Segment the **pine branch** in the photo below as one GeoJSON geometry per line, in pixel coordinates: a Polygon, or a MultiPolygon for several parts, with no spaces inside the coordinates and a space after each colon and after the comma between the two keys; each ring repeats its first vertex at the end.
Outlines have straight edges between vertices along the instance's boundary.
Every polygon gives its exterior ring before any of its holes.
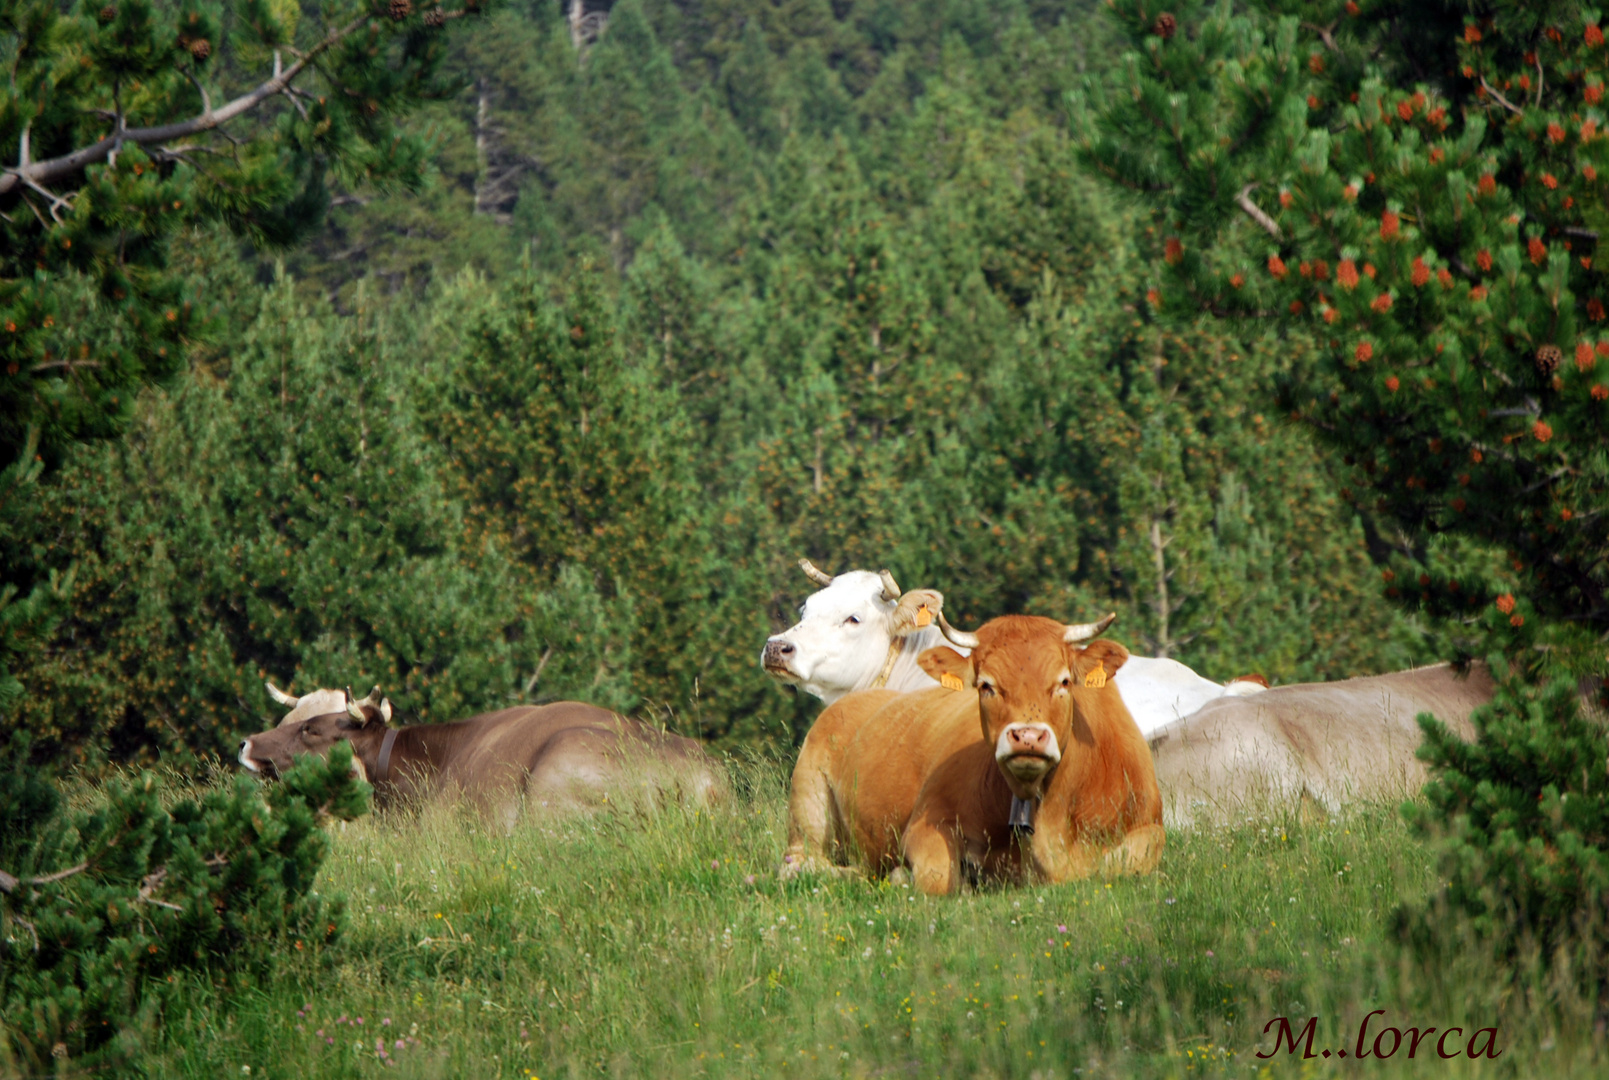
{"type": "Polygon", "coordinates": [[[276,59],[276,74],[256,88],[216,109],[184,121],[144,128],[123,128],[120,118],[117,131],[95,143],[60,157],[38,162],[29,162],[25,140],[18,167],[5,169],[0,178],[0,196],[23,184],[55,199],[39,185],[68,176],[90,165],[105,161],[122,146],[156,144],[208,131],[252,110],[271,98],[286,92],[294,79],[318,57],[332,48],[369,21],[370,15],[365,13],[345,26],[333,31],[293,64],[281,71],[276,59]]]}
{"type": "Polygon", "coordinates": [[[1511,103],[1482,76],[1481,85],[1496,101],[1516,115],[1523,116],[1525,111],[1511,103]]]}
{"type": "Polygon", "coordinates": [[[88,869],[88,862],[82,862],[51,874],[22,879],[0,869],[0,891],[11,895],[19,885],[40,885],[54,883],[83,872],[88,869]]]}
{"type": "Polygon", "coordinates": [[[1243,187],[1236,198],[1237,204],[1255,221],[1268,232],[1277,239],[1282,239],[1282,234],[1276,222],[1250,199],[1250,193],[1260,185],[1256,182],[1252,182],[1243,187]]]}

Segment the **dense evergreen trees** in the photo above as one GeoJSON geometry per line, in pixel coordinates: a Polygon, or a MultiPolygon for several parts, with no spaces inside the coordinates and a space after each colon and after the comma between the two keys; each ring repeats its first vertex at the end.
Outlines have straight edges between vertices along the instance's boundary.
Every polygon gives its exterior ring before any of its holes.
{"type": "Polygon", "coordinates": [[[80,454],[47,483],[37,513],[6,539],[13,581],[42,585],[76,570],[70,619],[25,661],[30,697],[4,719],[37,732],[39,752],[138,754],[154,748],[223,749],[270,714],[256,681],[266,675],[307,685],[381,682],[410,713],[433,719],[513,701],[572,695],[645,712],[713,737],[785,738],[809,716],[758,672],[754,651],[809,589],[791,565],[803,553],[833,568],[890,565],[904,581],[944,588],[963,619],[1025,609],[1068,617],[1116,605],[1136,649],[1176,656],[1221,679],[1255,669],[1278,679],[1333,677],[1430,658],[1429,624],[1403,619],[1379,601],[1360,530],[1305,436],[1260,404],[1312,346],[1157,320],[1143,293],[1159,237],[1144,233],[1079,171],[1058,100],[1107,24],[1028,5],[854,11],[696,8],[616,4],[602,38],[578,51],[553,4],[506,11],[463,39],[447,62],[464,92],[422,113],[439,133],[433,178],[420,194],[339,193],[330,230],[261,298],[245,278],[211,271],[232,341],[192,352],[193,378],[144,402],[132,439],[80,454]],[[292,295],[298,266],[341,313],[292,295]]]}

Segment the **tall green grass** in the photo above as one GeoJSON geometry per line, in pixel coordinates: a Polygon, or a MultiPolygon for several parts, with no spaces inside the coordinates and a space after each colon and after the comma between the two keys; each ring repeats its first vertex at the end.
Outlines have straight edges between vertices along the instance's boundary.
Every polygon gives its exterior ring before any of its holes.
{"type": "Polygon", "coordinates": [[[1411,967],[1385,937],[1391,908],[1434,887],[1432,857],[1387,806],[1318,825],[1278,816],[1172,835],[1160,872],[1144,879],[980,891],[936,900],[887,884],[820,880],[781,884],[774,874],[786,834],[785,769],[759,764],[738,769],[737,794],[715,811],[602,809],[595,816],[552,821],[532,813],[509,835],[463,810],[437,806],[340,825],[319,888],[349,897],[351,929],[328,955],[290,949],[274,981],[251,990],[182,986],[146,1063],[152,1075],[285,1077],[878,1076],[1162,1076],[1357,1073],[1353,1059],[1256,1058],[1273,1044],[1262,1030],[1271,1018],[1320,1016],[1313,1048],[1353,1048],[1358,1021],[1380,1008],[1371,1026],[1499,1027],[1495,1060],[1444,1059],[1425,1045],[1366,1065],[1370,1074],[1603,1076],[1607,1066],[1593,1003],[1578,1000],[1539,963],[1520,975],[1500,973],[1472,950],[1431,971],[1411,967]]]}

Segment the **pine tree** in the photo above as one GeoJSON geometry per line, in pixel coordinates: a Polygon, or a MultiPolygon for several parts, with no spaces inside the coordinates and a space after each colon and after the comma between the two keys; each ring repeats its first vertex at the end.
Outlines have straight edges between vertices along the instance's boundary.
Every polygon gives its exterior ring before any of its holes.
{"type": "MultiPolygon", "coordinates": [[[[1316,347],[1283,387],[1283,406],[1344,456],[1347,494],[1362,515],[1370,548],[1397,602],[1431,616],[1465,619],[1465,650],[1496,653],[1537,685],[1603,673],[1598,635],[1609,625],[1609,570],[1605,566],[1608,392],[1598,360],[1609,353],[1598,248],[1609,150],[1599,131],[1608,58],[1597,11],[1569,5],[1496,2],[1463,8],[1417,4],[1319,4],[1294,15],[1278,4],[1237,10],[1186,3],[1167,15],[1125,3],[1116,17],[1131,46],[1110,86],[1076,105],[1087,160],[1120,183],[1147,193],[1167,238],[1153,275],[1152,308],[1235,316],[1311,337],[1316,347]]],[[[1567,841],[1541,818],[1484,811],[1483,777],[1532,802],[1592,785],[1568,770],[1609,750],[1602,726],[1571,719],[1574,703],[1553,689],[1536,699],[1514,684],[1484,714],[1481,749],[1465,753],[1434,736],[1424,750],[1441,777],[1432,804],[1459,839],[1449,850],[1450,902],[1492,935],[1514,928],[1549,940],[1572,929],[1568,914],[1597,904],[1595,878],[1550,870],[1567,841]],[[1512,867],[1499,865],[1519,843],[1531,854],[1512,867]]],[[[1591,828],[1570,844],[1600,845],[1591,828]]]]}
{"type": "Polygon", "coordinates": [[[383,19],[355,0],[307,15],[294,5],[249,0],[240,17],[225,20],[221,4],[141,0],[67,6],[8,0],[0,9],[0,37],[14,64],[0,96],[0,150],[9,162],[0,186],[0,465],[10,465],[36,428],[44,456],[53,460],[72,440],[114,432],[129,417],[139,385],[177,373],[185,344],[198,333],[196,283],[170,270],[171,238],[192,222],[219,219],[256,238],[285,244],[318,222],[328,175],[407,183],[417,177],[423,144],[397,130],[395,117],[434,89],[434,70],[443,54],[439,28],[470,9],[420,11],[399,0],[383,19]],[[63,65],[64,49],[82,60],[63,65]]]}

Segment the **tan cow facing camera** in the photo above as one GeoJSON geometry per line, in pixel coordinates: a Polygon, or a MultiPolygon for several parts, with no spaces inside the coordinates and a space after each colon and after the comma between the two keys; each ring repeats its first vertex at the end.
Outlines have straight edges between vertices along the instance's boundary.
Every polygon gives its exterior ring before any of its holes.
{"type": "Polygon", "coordinates": [[[1037,616],[1005,616],[988,622],[973,635],[942,625],[949,640],[972,651],[969,657],[943,646],[923,653],[919,662],[944,688],[917,692],[869,691],[847,695],[824,710],[805,740],[791,780],[789,843],[782,875],[819,871],[885,874],[907,865],[917,887],[930,895],[956,892],[969,868],[993,879],[1065,881],[1097,874],[1149,873],[1158,865],[1164,845],[1161,800],[1149,749],[1111,680],[1129,656],[1124,646],[1103,640],[1081,645],[1111,622],[1069,626],[1037,616]]]}

